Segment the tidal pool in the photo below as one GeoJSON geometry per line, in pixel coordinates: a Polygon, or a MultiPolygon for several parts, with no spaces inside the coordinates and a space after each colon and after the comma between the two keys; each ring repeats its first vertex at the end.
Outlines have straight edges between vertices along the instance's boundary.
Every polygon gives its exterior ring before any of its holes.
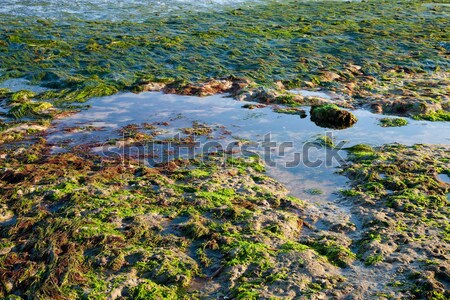
{"type": "MultiPolygon", "coordinates": [[[[345,159],[346,151],[335,151],[320,146],[314,142],[318,136],[329,135],[340,148],[362,143],[375,146],[392,143],[411,145],[418,143],[431,144],[450,144],[450,123],[409,120],[409,125],[403,127],[383,128],[378,125],[379,119],[386,116],[379,115],[363,110],[352,111],[358,117],[358,121],[353,127],[342,130],[336,130],[318,127],[308,117],[303,119],[296,115],[274,113],[271,107],[249,110],[241,107],[248,102],[242,102],[220,95],[201,97],[172,95],[154,92],[148,92],[139,94],[125,93],[108,97],[94,98],[88,101],[90,108],[64,119],[56,121],[48,137],[49,142],[57,145],[65,142],[69,146],[91,143],[102,144],[113,138],[121,139],[118,129],[129,124],[136,124],[160,122],[169,122],[164,128],[164,137],[174,135],[178,129],[192,126],[192,122],[204,123],[215,128],[224,128],[231,133],[216,140],[225,149],[237,140],[244,140],[252,142],[248,149],[262,157],[268,166],[268,173],[288,187],[295,196],[315,200],[320,204],[337,198],[336,193],[345,186],[346,178],[335,173],[340,165],[345,159]],[[67,128],[80,127],[98,129],[78,132],[68,132],[67,128]],[[318,189],[323,193],[311,194],[309,189],[318,189]]],[[[199,139],[203,144],[212,140],[199,139]]],[[[303,108],[309,113],[309,107],[303,108]]],[[[98,147],[99,152],[103,147],[98,147]]]]}
{"type": "Polygon", "coordinates": [[[450,184],[450,176],[447,174],[438,174],[438,179],[443,182],[449,184],[450,184]]]}

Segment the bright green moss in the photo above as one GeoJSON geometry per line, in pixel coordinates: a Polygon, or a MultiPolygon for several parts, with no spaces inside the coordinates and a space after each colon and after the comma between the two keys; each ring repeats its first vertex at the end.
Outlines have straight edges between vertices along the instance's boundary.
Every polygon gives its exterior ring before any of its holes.
{"type": "Polygon", "coordinates": [[[28,101],[35,97],[36,95],[34,92],[26,90],[22,90],[12,94],[10,97],[10,103],[23,103],[28,101]]]}
{"type": "Polygon", "coordinates": [[[438,110],[440,111],[433,112],[426,114],[422,114],[415,116],[414,115],[414,119],[419,120],[438,121],[450,121],[450,112],[442,110],[438,110]]]}
{"type": "Polygon", "coordinates": [[[286,251],[297,251],[301,252],[311,248],[310,247],[300,243],[296,242],[288,241],[280,247],[281,250],[286,251]]]}
{"type": "Polygon", "coordinates": [[[155,283],[150,280],[146,280],[135,287],[130,288],[130,293],[133,299],[139,300],[156,299],[163,299],[172,300],[179,299],[177,293],[177,287],[169,287],[155,283]]]}
{"type": "Polygon", "coordinates": [[[214,206],[218,206],[227,205],[232,206],[232,202],[231,201],[234,197],[234,191],[230,189],[223,189],[214,192],[204,191],[200,191],[196,193],[196,196],[207,200],[214,206]]]}
{"type": "Polygon", "coordinates": [[[379,123],[381,127],[400,127],[408,125],[408,121],[406,119],[398,118],[383,118],[379,120],[379,123]]]}
{"type": "Polygon", "coordinates": [[[344,246],[339,244],[338,242],[333,240],[326,237],[322,237],[318,239],[311,240],[306,243],[309,247],[315,250],[320,254],[328,258],[331,263],[344,268],[348,266],[357,256],[348,248],[344,246]]]}
{"type": "Polygon", "coordinates": [[[383,255],[379,254],[374,254],[376,255],[368,256],[365,261],[365,265],[370,266],[370,265],[374,265],[378,263],[383,261],[384,258],[383,255]]]}
{"type": "Polygon", "coordinates": [[[238,265],[246,265],[252,263],[263,264],[266,259],[267,259],[268,255],[267,245],[261,243],[246,241],[237,241],[230,246],[224,247],[227,251],[233,250],[233,256],[231,260],[226,263],[231,266],[238,265]]]}
{"type": "Polygon", "coordinates": [[[26,102],[24,103],[15,105],[9,110],[8,114],[16,119],[21,119],[25,117],[31,118],[36,117],[44,117],[46,114],[48,118],[49,116],[50,115],[44,113],[47,111],[52,108],[53,108],[53,104],[46,102],[26,102]]]}

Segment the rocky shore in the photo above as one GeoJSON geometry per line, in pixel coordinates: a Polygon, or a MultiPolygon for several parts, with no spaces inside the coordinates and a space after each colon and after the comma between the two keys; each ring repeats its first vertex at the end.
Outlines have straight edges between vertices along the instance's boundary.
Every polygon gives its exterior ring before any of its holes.
{"type": "MultiPolygon", "coordinates": [[[[381,115],[375,122],[376,129],[393,130],[418,120],[450,122],[449,55],[448,30],[450,22],[448,6],[422,1],[265,1],[213,11],[177,10],[177,15],[153,14],[141,18],[119,19],[43,18],[0,12],[0,120],[0,299],[431,299],[450,299],[450,145],[423,145],[419,135],[414,146],[359,144],[345,149],[346,163],[335,170],[350,181],[333,202],[315,202],[293,196],[285,186],[267,174],[266,166],[258,156],[219,150],[183,158],[171,159],[172,151],[163,151],[165,161],[146,166],[143,161],[150,158],[132,154],[111,156],[97,154],[94,149],[105,144],[97,141],[87,143],[82,140],[69,148],[70,139],[51,144],[48,137],[56,121],[89,109],[91,99],[126,92],[156,92],[203,97],[220,94],[245,102],[242,106],[257,123],[258,111],[270,108],[282,118],[309,119],[323,130],[354,130],[358,121],[354,109],[365,109],[381,115]],[[323,204],[346,211],[337,216],[323,204]],[[24,88],[17,88],[19,79],[26,83],[24,88]]],[[[235,136],[223,125],[212,126],[195,120],[187,126],[175,128],[163,117],[155,122],[120,126],[106,140],[107,146],[137,148],[150,141],[160,145],[172,143],[192,150],[197,137],[211,141],[228,138],[238,145],[252,142],[235,136]],[[182,138],[165,137],[170,133],[182,138]]],[[[336,150],[333,139],[321,133],[307,142],[321,149],[336,150]]],[[[65,128],[61,134],[102,131],[101,125],[78,124],[65,128]]],[[[309,189],[310,196],[321,197],[320,187],[309,189]]]]}
{"type": "Polygon", "coordinates": [[[253,299],[304,298],[322,299],[328,297],[363,299],[368,297],[445,299],[448,295],[449,274],[448,205],[449,183],[441,180],[440,174],[448,176],[450,153],[448,146],[410,146],[392,145],[375,149],[364,144],[349,148],[350,162],[341,170],[351,181],[351,189],[342,191],[342,199],[352,202],[351,219],[336,222],[330,217],[327,228],[315,226],[328,218],[320,220],[310,217],[311,203],[290,196],[286,188],[264,174],[265,167],[257,157],[241,158],[222,152],[184,160],[175,160],[152,167],[145,167],[130,157],[125,163],[90,154],[82,149],[63,154],[52,154],[44,138],[8,147],[2,159],[0,185],[3,197],[0,225],[1,231],[0,296],[6,297],[70,299],[87,297],[116,299],[179,298],[253,299]]]}

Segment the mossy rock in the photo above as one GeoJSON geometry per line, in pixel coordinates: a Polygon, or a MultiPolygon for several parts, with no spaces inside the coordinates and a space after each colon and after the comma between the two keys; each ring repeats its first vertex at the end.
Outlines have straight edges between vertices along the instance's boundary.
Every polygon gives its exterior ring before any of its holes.
{"type": "Polygon", "coordinates": [[[199,272],[198,264],[190,257],[183,253],[178,253],[168,250],[155,253],[149,260],[150,261],[138,263],[138,268],[142,274],[157,283],[162,284],[176,284],[185,287],[189,285],[193,277],[197,276],[199,272]]]}
{"type": "Polygon", "coordinates": [[[147,299],[178,299],[177,291],[176,287],[167,287],[163,285],[160,285],[150,280],[145,280],[137,286],[130,288],[130,294],[132,297],[132,299],[140,300],[147,299]]]}
{"type": "Polygon", "coordinates": [[[0,99],[2,99],[6,97],[12,93],[10,89],[6,88],[0,88],[0,99]]]}
{"type": "Polygon", "coordinates": [[[427,114],[421,114],[413,117],[417,120],[438,121],[450,121],[450,112],[449,112],[442,110],[438,110],[440,111],[431,112],[427,114]]]}
{"type": "Polygon", "coordinates": [[[351,112],[341,109],[337,106],[333,104],[324,104],[326,105],[313,106],[310,113],[311,115],[311,120],[318,126],[328,128],[339,129],[343,129],[348,128],[352,126],[357,122],[357,118],[351,112]]]}
{"type": "Polygon", "coordinates": [[[332,138],[333,137],[331,137],[327,135],[320,135],[319,134],[313,142],[313,143],[322,147],[334,149],[333,148],[337,147],[336,146],[332,138]]]}
{"type": "Polygon", "coordinates": [[[305,118],[307,117],[306,113],[303,109],[292,107],[283,108],[279,107],[274,109],[274,112],[283,114],[298,115],[301,117],[299,118],[305,118]]]}
{"type": "Polygon", "coordinates": [[[382,127],[400,127],[408,125],[409,122],[405,119],[399,118],[390,118],[386,117],[379,120],[379,125],[382,127]]]}
{"type": "Polygon", "coordinates": [[[10,100],[11,103],[23,103],[28,101],[37,95],[33,92],[28,90],[21,90],[12,94],[10,100]]]}
{"type": "Polygon", "coordinates": [[[28,102],[14,106],[9,110],[8,114],[16,119],[20,119],[26,117],[32,118],[37,117],[41,117],[47,115],[46,113],[48,110],[53,108],[53,104],[46,102],[28,102]]]}

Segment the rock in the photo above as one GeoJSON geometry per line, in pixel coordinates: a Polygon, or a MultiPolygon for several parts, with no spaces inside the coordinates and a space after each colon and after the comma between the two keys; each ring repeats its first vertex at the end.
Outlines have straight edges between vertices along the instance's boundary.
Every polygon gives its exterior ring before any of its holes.
{"type": "MultiPolygon", "coordinates": [[[[20,133],[29,131],[33,131],[35,132],[40,131],[44,131],[49,127],[47,126],[43,126],[35,124],[21,124],[21,125],[14,127],[8,129],[3,132],[6,133],[20,133]]],[[[20,148],[18,149],[22,149],[24,148],[20,148]]]]}
{"type": "Polygon", "coordinates": [[[229,275],[229,280],[231,284],[231,288],[232,287],[236,284],[235,281],[236,281],[243,275],[246,270],[246,267],[242,265],[238,265],[227,268],[227,272],[229,275]]]}
{"type": "Polygon", "coordinates": [[[196,84],[190,83],[176,82],[168,85],[164,87],[163,91],[169,94],[192,95],[200,96],[200,97],[213,95],[223,93],[229,93],[235,95],[239,91],[248,86],[251,82],[249,80],[240,78],[228,77],[230,78],[219,79],[215,79],[208,81],[204,83],[196,84]]]}
{"type": "Polygon", "coordinates": [[[250,90],[239,92],[235,97],[236,100],[243,101],[254,101],[267,104],[272,103],[276,103],[277,101],[278,93],[274,90],[261,87],[250,90]]]}
{"type": "Polygon", "coordinates": [[[317,300],[327,299],[327,297],[325,293],[321,292],[320,292],[316,294],[311,298],[314,299],[319,299],[317,300]]]}
{"type": "Polygon", "coordinates": [[[355,224],[348,222],[343,222],[341,223],[332,225],[329,229],[333,232],[352,232],[356,230],[357,229],[355,224]]]}
{"type": "Polygon", "coordinates": [[[313,88],[316,86],[313,82],[309,81],[304,81],[303,83],[306,87],[313,88]]]}
{"type": "Polygon", "coordinates": [[[13,280],[12,279],[8,279],[6,280],[4,281],[6,282],[3,282],[4,287],[7,293],[8,293],[13,290],[14,286],[13,280]]]}
{"type": "Polygon", "coordinates": [[[242,106],[242,108],[253,109],[263,108],[267,106],[263,104],[246,104],[242,106]]]}
{"type": "Polygon", "coordinates": [[[276,87],[280,90],[285,90],[285,87],[283,83],[281,82],[283,81],[278,81],[276,82],[275,83],[276,87]]]}
{"type": "Polygon", "coordinates": [[[344,86],[348,89],[348,93],[351,95],[353,91],[357,86],[356,82],[350,82],[348,83],[344,86]]]}
{"type": "Polygon", "coordinates": [[[326,105],[312,106],[310,113],[311,115],[311,120],[317,125],[321,127],[331,128],[338,129],[344,129],[353,126],[357,122],[357,118],[350,112],[342,109],[333,104],[324,104],[326,105]]]}
{"type": "Polygon", "coordinates": [[[402,115],[407,115],[428,114],[437,111],[441,110],[442,106],[438,103],[424,102],[413,102],[405,100],[399,100],[389,101],[383,102],[383,113],[395,114],[402,115]]]}
{"type": "Polygon", "coordinates": [[[341,76],[338,74],[333,72],[327,71],[322,73],[320,78],[321,82],[331,82],[336,80],[340,78],[341,76]]]}
{"type": "Polygon", "coordinates": [[[306,118],[307,116],[306,112],[302,109],[298,108],[286,107],[286,108],[276,106],[278,107],[274,107],[274,112],[284,114],[299,115],[301,119],[302,118],[306,118]]]}
{"type": "Polygon", "coordinates": [[[148,91],[159,91],[163,90],[166,86],[166,84],[161,82],[149,82],[141,87],[143,92],[148,91]]]}
{"type": "Polygon", "coordinates": [[[362,68],[362,67],[357,65],[351,64],[349,64],[346,66],[347,70],[348,70],[354,74],[359,74],[359,73],[362,68]]]}
{"type": "Polygon", "coordinates": [[[372,112],[378,114],[382,114],[383,112],[383,108],[381,104],[379,103],[375,103],[371,104],[371,108],[370,106],[372,112]]]}
{"type": "Polygon", "coordinates": [[[445,101],[441,103],[442,109],[448,112],[450,112],[450,100],[446,101],[445,101]]]}
{"type": "Polygon", "coordinates": [[[14,217],[14,215],[13,211],[10,210],[9,211],[7,206],[3,204],[3,205],[0,206],[0,223],[6,222],[10,220],[14,217]]]}
{"type": "Polygon", "coordinates": [[[173,251],[161,251],[156,253],[149,258],[150,263],[142,270],[140,276],[146,277],[158,283],[162,284],[175,283],[187,288],[194,276],[198,275],[199,267],[196,261],[184,253],[173,251]]]}

